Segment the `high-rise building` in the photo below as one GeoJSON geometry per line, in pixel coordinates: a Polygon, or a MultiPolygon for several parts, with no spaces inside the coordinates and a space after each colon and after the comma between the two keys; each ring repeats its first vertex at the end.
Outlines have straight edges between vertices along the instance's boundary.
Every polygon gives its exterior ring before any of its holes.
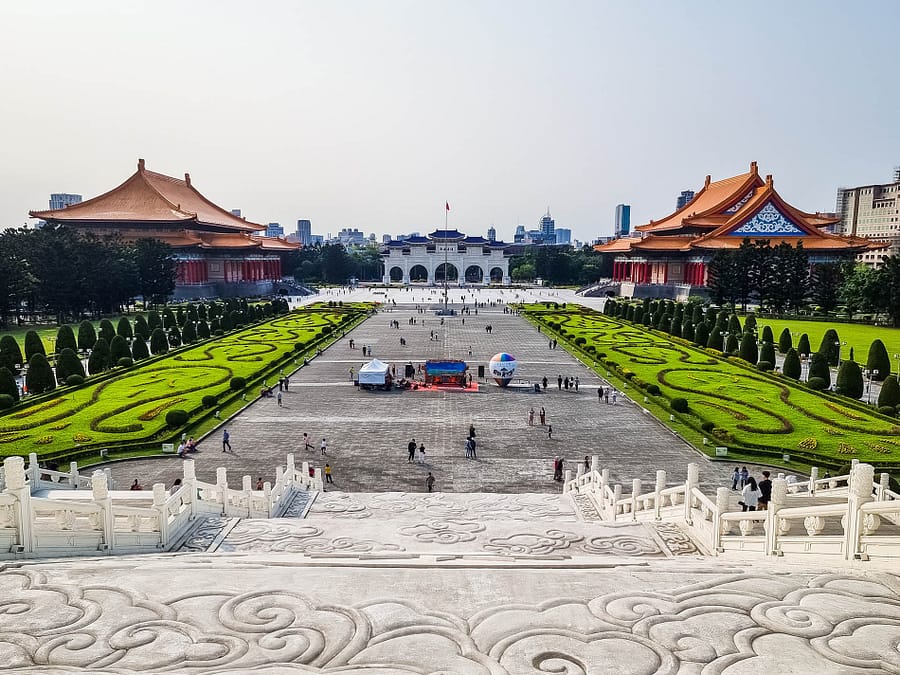
{"type": "Polygon", "coordinates": [[[492,242],[497,240],[496,239],[496,232],[495,228],[492,226],[488,228],[487,233],[487,239],[492,242]]]}
{"type": "Polygon", "coordinates": [[[520,224],[517,227],[514,234],[514,243],[520,243],[524,242],[526,235],[525,225],[520,224]]]}
{"type": "Polygon", "coordinates": [[[557,228],[555,231],[555,244],[571,244],[571,229],[565,228],[557,228]]]}
{"type": "Polygon", "coordinates": [[[549,206],[547,212],[539,221],[539,229],[541,232],[545,241],[555,241],[555,222],[550,213],[549,206]]]}
{"type": "Polygon", "coordinates": [[[616,206],[615,219],[615,236],[617,237],[627,236],[630,232],[630,205],[626,204],[619,204],[616,206]]]}
{"type": "Polygon", "coordinates": [[[64,193],[52,193],[49,200],[50,210],[61,210],[73,204],[77,204],[82,202],[82,195],[78,194],[64,193]]]}
{"type": "Polygon", "coordinates": [[[284,237],[284,229],[279,223],[275,222],[269,222],[266,228],[266,237],[284,237]]]}
{"type": "Polygon", "coordinates": [[[851,188],[839,188],[837,192],[836,214],[841,220],[837,227],[837,234],[855,236],[889,242],[890,248],[874,251],[864,251],[856,259],[871,266],[877,265],[884,257],[900,254],[900,168],[894,168],[893,182],[885,184],[867,185],[851,188]]]}
{"type": "Polygon", "coordinates": [[[303,245],[309,245],[312,243],[311,232],[311,221],[307,219],[297,219],[297,233],[299,242],[303,245]]]}
{"type": "Polygon", "coordinates": [[[680,209],[687,205],[695,196],[695,192],[691,190],[683,190],[677,198],[676,206],[676,210],[680,209]]]}
{"type": "Polygon", "coordinates": [[[242,217],[242,211],[239,207],[235,209],[231,209],[230,213],[234,216],[238,217],[238,218],[242,217]]]}

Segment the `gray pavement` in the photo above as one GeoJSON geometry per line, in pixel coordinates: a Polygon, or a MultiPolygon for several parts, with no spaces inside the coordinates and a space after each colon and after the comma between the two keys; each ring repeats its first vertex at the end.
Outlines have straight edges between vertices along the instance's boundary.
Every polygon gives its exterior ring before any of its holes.
{"type": "MultiPolygon", "coordinates": [[[[309,459],[318,467],[330,462],[337,489],[353,491],[422,491],[428,470],[434,473],[437,490],[455,492],[554,492],[561,487],[551,480],[553,456],[560,455],[572,471],[585,455],[598,454],[614,480],[628,484],[636,476],[651,482],[657,469],[667,469],[671,484],[684,480],[687,462],[700,462],[704,487],[723,485],[729,480],[731,466],[711,462],[620,395],[618,406],[598,404],[597,387],[607,384],[562,349],[550,350],[544,336],[522,318],[503,313],[501,306],[479,309],[479,316],[449,317],[443,326],[432,310],[420,315],[413,306],[400,306],[394,311],[384,311],[371,318],[292,376],[290,390],[284,394],[284,408],[273,399],[259,400],[228,423],[233,452],[222,453],[220,430],[202,442],[196,460],[198,478],[213,482],[217,466],[227,467],[231,485],[238,485],[242,474],[272,480],[275,466],[284,464],[286,452],[294,452],[298,463],[309,459]],[[508,351],[519,359],[519,382],[503,390],[490,381],[481,381],[479,391],[362,392],[351,384],[348,371],[366,362],[359,347],[371,344],[373,356],[398,367],[437,356],[465,359],[474,371],[498,351],[508,351]],[[406,445],[411,438],[426,445],[426,465],[408,464],[406,445]],[[527,413],[545,407],[554,435],[549,439],[546,427],[527,425],[527,413]],[[467,460],[463,452],[469,424],[476,426],[478,460],[467,460]],[[579,393],[557,389],[558,374],[580,378],[579,393]],[[551,381],[546,393],[535,393],[530,384],[545,376],[551,381]],[[304,432],[310,434],[316,449],[305,451],[301,440],[304,432]],[[323,436],[328,440],[328,456],[323,458],[318,448],[323,436]],[[400,330],[389,327],[393,319],[400,321],[400,330]],[[354,338],[357,349],[349,350],[348,339],[354,338]],[[409,317],[416,317],[417,325],[408,325],[409,317]]],[[[180,458],[153,458],[110,464],[114,478],[123,486],[136,478],[147,487],[158,481],[169,485],[182,474],[180,458]]]]}

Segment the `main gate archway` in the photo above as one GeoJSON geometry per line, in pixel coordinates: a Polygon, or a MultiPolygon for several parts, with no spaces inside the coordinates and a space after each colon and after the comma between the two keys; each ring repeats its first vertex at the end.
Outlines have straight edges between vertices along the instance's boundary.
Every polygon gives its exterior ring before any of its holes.
{"type": "Polygon", "coordinates": [[[422,265],[415,265],[410,270],[409,276],[410,282],[417,283],[423,283],[428,281],[428,270],[422,265]]]}
{"type": "Polygon", "coordinates": [[[465,279],[466,283],[483,283],[484,274],[483,269],[477,265],[471,265],[465,269],[465,279]]]}
{"type": "Polygon", "coordinates": [[[490,271],[490,283],[502,283],[503,279],[503,272],[502,268],[498,267],[493,267],[490,271]]]}
{"type": "Polygon", "coordinates": [[[399,282],[403,280],[403,271],[401,267],[397,266],[393,266],[390,270],[390,278],[391,282],[395,283],[399,282]]]}
{"type": "Polygon", "coordinates": [[[446,274],[446,282],[456,282],[459,277],[458,269],[452,263],[442,263],[436,268],[434,277],[435,283],[443,283],[445,280],[445,272],[446,274]]]}

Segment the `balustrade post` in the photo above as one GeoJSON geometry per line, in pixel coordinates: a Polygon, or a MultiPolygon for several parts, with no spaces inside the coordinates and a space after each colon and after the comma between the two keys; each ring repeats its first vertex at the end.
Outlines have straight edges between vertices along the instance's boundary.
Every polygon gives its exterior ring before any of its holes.
{"type": "Polygon", "coordinates": [[[28,465],[27,469],[28,479],[30,482],[32,491],[40,489],[40,469],[37,457],[37,453],[29,453],[28,458],[28,465]]]}
{"type": "Polygon", "coordinates": [[[665,470],[658,470],[656,473],[656,480],[654,492],[654,516],[657,521],[661,520],[662,497],[661,492],[665,489],[667,480],[667,475],[665,470]]]}
{"type": "Polygon", "coordinates": [[[263,486],[263,493],[265,501],[266,507],[266,518],[273,518],[272,484],[270,482],[266,481],[263,486]]]}
{"type": "Polygon", "coordinates": [[[779,550],[778,537],[788,532],[789,527],[781,528],[778,512],[785,507],[788,491],[788,484],[786,480],[778,478],[772,481],[770,500],[767,507],[765,526],[765,555],[777,555],[779,550]]]}
{"type": "Polygon", "coordinates": [[[13,525],[17,531],[17,553],[32,553],[34,549],[34,516],[31,506],[31,496],[30,487],[26,481],[26,471],[23,457],[13,456],[5,459],[3,463],[6,486],[5,492],[12,495],[16,499],[16,503],[13,507],[13,525]]]}
{"type": "Polygon", "coordinates": [[[609,468],[603,468],[600,473],[600,502],[604,509],[605,510],[607,499],[607,495],[606,490],[608,486],[609,482],[609,468]]]}
{"type": "Polygon", "coordinates": [[[722,535],[727,534],[730,528],[726,521],[722,520],[722,515],[728,511],[730,496],[730,489],[726,487],[718,487],[716,493],[716,504],[714,516],[713,546],[712,549],[713,553],[719,553],[724,551],[721,545],[721,539],[722,535]]]}
{"type": "Polygon", "coordinates": [[[810,496],[814,496],[816,491],[816,482],[818,479],[818,467],[814,466],[810,468],[810,476],[809,487],[808,491],[810,496]]]}
{"type": "Polygon", "coordinates": [[[316,467],[314,470],[314,485],[312,485],[313,489],[320,490],[324,490],[323,475],[322,473],[323,471],[322,467],[316,467]]]}
{"type": "Polygon", "coordinates": [[[244,475],[242,478],[242,490],[244,494],[243,496],[246,504],[246,518],[253,518],[253,510],[252,508],[253,500],[252,479],[250,475],[244,475]]]}
{"type": "Polygon", "coordinates": [[[571,470],[565,470],[564,474],[563,487],[563,493],[568,492],[569,488],[569,483],[572,479],[572,474],[571,470]]]}
{"type": "Polygon", "coordinates": [[[198,498],[198,489],[196,485],[195,464],[193,459],[187,459],[183,461],[183,482],[184,488],[182,491],[182,502],[188,506],[189,510],[189,517],[192,521],[195,518],[198,498]]]}
{"type": "Polygon", "coordinates": [[[584,467],[583,463],[579,463],[576,468],[576,477],[580,479],[584,473],[584,467]]]}
{"type": "Polygon", "coordinates": [[[612,521],[616,521],[618,516],[618,503],[621,498],[622,487],[620,484],[616,484],[613,488],[613,502],[611,512],[612,510],[612,521]]]}
{"type": "Polygon", "coordinates": [[[158,512],[158,524],[160,539],[160,549],[167,550],[169,543],[169,514],[167,502],[169,496],[163,483],[155,483],[153,486],[153,508],[158,512]]]}
{"type": "Polygon", "coordinates": [[[638,509],[638,501],[641,494],[641,479],[633,479],[632,484],[632,497],[631,495],[632,505],[631,509],[632,513],[632,521],[637,520],[636,514],[638,509]]]}
{"type": "Polygon", "coordinates": [[[116,489],[117,485],[115,480],[112,478],[111,469],[109,468],[104,468],[103,471],[105,473],[107,480],[107,485],[109,489],[116,489]]]}
{"type": "Polygon", "coordinates": [[[109,495],[107,476],[103,471],[98,470],[93,473],[91,478],[92,494],[94,503],[100,507],[100,518],[98,523],[103,535],[103,544],[105,548],[105,552],[108,556],[113,553],[115,549],[114,517],[113,516],[111,499],[109,495]]]}
{"type": "Polygon", "coordinates": [[[689,525],[693,525],[692,518],[693,488],[699,484],[699,466],[695,463],[689,463],[687,469],[687,476],[685,484],[685,492],[684,515],[685,522],[689,525]]]}
{"type": "Polygon", "coordinates": [[[874,468],[871,464],[857,463],[851,470],[851,477],[848,498],[847,512],[844,519],[845,537],[845,559],[852,560],[860,553],[860,540],[862,533],[862,514],[860,509],[863,504],[873,501],[872,490],[874,478],[874,468]]]}
{"type": "Polygon", "coordinates": [[[883,501],[886,499],[885,495],[885,491],[889,490],[890,486],[890,475],[884,472],[880,474],[879,481],[879,485],[877,489],[878,501],[883,501]]]}
{"type": "Polygon", "coordinates": [[[303,461],[301,467],[302,473],[300,479],[300,485],[305,486],[308,491],[311,487],[310,483],[311,483],[309,476],[309,466],[310,466],[308,461],[303,461]]]}
{"type": "Polygon", "coordinates": [[[285,488],[293,485],[295,481],[295,458],[293,453],[289,453],[287,456],[286,475],[285,488]]]}
{"type": "Polygon", "coordinates": [[[591,455],[590,470],[593,473],[599,472],[599,455],[591,455]]]}
{"type": "Polygon", "coordinates": [[[72,461],[70,464],[70,470],[69,475],[70,485],[72,489],[78,489],[78,481],[79,475],[78,470],[78,466],[76,461],[72,461]]]}
{"type": "Polygon", "coordinates": [[[217,490],[221,503],[221,509],[222,515],[230,515],[229,508],[229,503],[227,479],[227,470],[223,466],[216,469],[216,480],[217,490]]]}

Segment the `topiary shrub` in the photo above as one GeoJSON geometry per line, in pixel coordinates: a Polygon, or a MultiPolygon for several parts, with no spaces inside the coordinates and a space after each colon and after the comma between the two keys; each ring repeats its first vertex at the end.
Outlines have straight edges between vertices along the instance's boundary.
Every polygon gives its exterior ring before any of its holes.
{"type": "Polygon", "coordinates": [[[137,335],[132,343],[131,353],[134,361],[137,361],[148,358],[150,354],[146,343],[142,336],[137,335]]]}
{"type": "Polygon", "coordinates": [[[211,408],[217,405],[218,400],[216,396],[212,395],[204,395],[202,398],[202,405],[206,408],[211,408]]]}
{"type": "Polygon", "coordinates": [[[757,364],[757,369],[761,371],[766,372],[773,370],[773,363],[769,361],[760,360],[757,364]]]}
{"type": "Polygon", "coordinates": [[[116,327],[116,334],[126,339],[131,339],[134,335],[131,324],[127,317],[121,316],[116,327]]]}
{"type": "Polygon", "coordinates": [[[166,414],[165,420],[168,427],[174,429],[184,426],[189,421],[189,415],[187,411],[180,409],[173,409],[166,414]]]}
{"type": "Polygon", "coordinates": [[[782,371],[785,376],[798,381],[802,372],[802,365],[796,350],[790,347],[785,355],[782,371]]]}
{"type": "Polygon", "coordinates": [[[892,406],[878,406],[878,412],[885,415],[892,416],[892,417],[896,415],[896,408],[892,406]]]}
{"type": "Polygon", "coordinates": [[[19,392],[15,377],[12,372],[12,371],[5,367],[0,367],[0,394],[5,394],[11,396],[15,402],[19,400],[19,392]]]}
{"type": "Polygon", "coordinates": [[[840,348],[838,332],[834,329],[828,329],[824,334],[818,351],[825,356],[829,365],[833,366],[837,366],[839,357],[840,348]]]}
{"type": "Polygon", "coordinates": [[[704,421],[701,425],[701,430],[708,433],[713,431],[715,424],[711,421],[704,421]]]}
{"type": "Polygon", "coordinates": [[[121,358],[131,358],[131,351],[125,338],[120,335],[116,335],[110,344],[110,349],[109,362],[117,364],[121,358]]]}
{"type": "Polygon", "coordinates": [[[196,342],[197,338],[197,334],[195,324],[189,321],[185,325],[182,332],[182,339],[185,344],[196,342]]]}
{"type": "Polygon", "coordinates": [[[884,344],[881,339],[875,339],[870,346],[865,367],[870,371],[872,380],[879,381],[884,381],[890,373],[891,365],[889,356],[884,344]]]}
{"type": "Polygon", "coordinates": [[[80,350],[92,349],[97,339],[96,332],[92,323],[85,320],[79,324],[77,341],[78,347],[80,350]]]}
{"type": "Polygon", "coordinates": [[[46,357],[46,354],[43,342],[37,332],[33,330],[29,330],[26,334],[24,339],[25,355],[26,361],[30,363],[31,357],[36,354],[40,354],[46,357]]]}
{"type": "Polygon", "coordinates": [[[774,344],[774,336],[771,327],[767,325],[763,329],[761,338],[762,342],[767,343],[774,344]]]}
{"type": "Polygon", "coordinates": [[[829,383],[824,379],[820,377],[810,377],[807,382],[807,385],[812,389],[817,391],[821,391],[825,390],[829,387],[829,383]]]}
{"type": "Polygon", "coordinates": [[[85,378],[81,375],[75,374],[71,374],[66,379],[66,386],[78,386],[84,383],[85,378]]]}
{"type": "Polygon", "coordinates": [[[29,393],[34,394],[38,394],[54,390],[56,387],[56,383],[53,371],[45,355],[40,353],[34,353],[28,363],[28,369],[26,375],[26,385],[29,393]]]}
{"type": "Polygon", "coordinates": [[[98,333],[98,337],[106,340],[109,345],[117,334],[111,321],[107,319],[104,319],[100,321],[98,333]]]}
{"type": "Polygon", "coordinates": [[[18,343],[14,337],[10,335],[3,335],[0,339],[0,367],[5,367],[14,374],[18,373],[21,366],[24,363],[22,353],[18,343]]]}
{"type": "Polygon", "coordinates": [[[710,327],[706,322],[701,322],[695,326],[693,345],[704,347],[707,345],[709,339],[710,327]]]}
{"type": "Polygon", "coordinates": [[[652,383],[646,386],[646,390],[648,394],[653,395],[658,395],[661,393],[658,385],[652,383]]]}
{"type": "Polygon", "coordinates": [[[60,384],[67,383],[68,377],[74,374],[84,376],[84,369],[81,361],[73,349],[65,348],[59,354],[56,365],[56,374],[57,380],[60,384]]]}
{"type": "Polygon", "coordinates": [[[882,385],[877,402],[879,407],[884,406],[890,406],[895,407],[900,406],[900,384],[898,381],[897,376],[892,374],[886,378],[882,385]]]}
{"type": "Polygon", "coordinates": [[[778,351],[782,354],[786,354],[792,347],[792,338],[790,330],[788,328],[784,328],[779,337],[778,346],[778,351]]]}
{"type": "Polygon", "coordinates": [[[57,338],[54,346],[57,353],[61,353],[63,349],[70,349],[73,351],[77,351],[77,341],[74,333],[71,327],[67,325],[62,325],[57,332],[57,338]]]}
{"type": "Polygon", "coordinates": [[[16,401],[11,395],[7,394],[0,394],[0,410],[4,410],[10,408],[15,405],[16,401]]]}
{"type": "Polygon", "coordinates": [[[797,351],[799,355],[808,355],[812,354],[811,346],[809,340],[808,335],[804,332],[801,336],[797,346],[797,351]]]}
{"type": "Polygon", "coordinates": [[[134,362],[131,357],[120,357],[116,362],[118,367],[127,368],[133,366],[134,362]]]}
{"type": "Polygon", "coordinates": [[[196,333],[199,339],[203,340],[210,338],[211,334],[210,328],[205,320],[200,320],[197,324],[196,329],[196,333]]]}
{"type": "Polygon", "coordinates": [[[100,373],[109,368],[109,361],[110,349],[108,344],[104,338],[98,338],[90,355],[88,363],[88,372],[92,375],[100,373]]]}
{"type": "Polygon", "coordinates": [[[239,391],[245,388],[247,383],[245,378],[240,376],[236,376],[231,378],[229,385],[231,389],[235,391],[239,391]]]}
{"type": "Polygon", "coordinates": [[[744,330],[748,332],[754,332],[757,326],[757,321],[756,316],[753,312],[747,315],[745,321],[744,330]]]}
{"type": "Polygon", "coordinates": [[[584,337],[580,336],[575,338],[574,342],[575,344],[580,346],[585,344],[586,343],[586,339],[584,337]]]}
{"type": "Polygon", "coordinates": [[[732,334],[729,334],[725,342],[724,352],[728,354],[733,355],[738,354],[739,350],[739,344],[736,335],[732,334]]]}
{"type": "Polygon", "coordinates": [[[819,352],[815,352],[810,357],[810,362],[808,375],[809,379],[817,378],[822,379],[825,383],[823,389],[827,389],[831,384],[829,364],[825,355],[819,352]]]}
{"type": "Polygon", "coordinates": [[[739,350],[739,356],[745,361],[752,364],[756,363],[759,359],[759,352],[755,337],[753,333],[747,332],[742,335],[739,350]]]}
{"type": "Polygon", "coordinates": [[[849,360],[845,360],[840,365],[836,379],[835,391],[840,394],[847,397],[858,400],[862,397],[864,390],[864,385],[862,372],[859,366],[855,361],[849,360]]]}
{"type": "Polygon", "coordinates": [[[759,353],[759,361],[767,361],[773,364],[777,363],[776,362],[775,345],[770,342],[764,342],[759,353]]]}
{"type": "Polygon", "coordinates": [[[151,332],[151,329],[143,315],[138,315],[134,323],[134,335],[142,338],[145,340],[149,340],[151,332]]]}
{"type": "Polygon", "coordinates": [[[682,413],[686,413],[688,411],[689,407],[688,401],[684,398],[680,397],[676,397],[671,400],[671,406],[672,410],[682,413]]]}
{"type": "Polygon", "coordinates": [[[165,333],[162,328],[157,328],[152,331],[150,342],[150,352],[155,355],[163,354],[168,351],[168,341],[165,333]]]}
{"type": "Polygon", "coordinates": [[[221,328],[214,330],[213,334],[218,337],[224,335],[224,330],[221,329],[221,328]]]}
{"type": "Polygon", "coordinates": [[[177,326],[173,326],[169,331],[168,338],[169,344],[173,347],[179,347],[182,343],[182,338],[180,330],[177,326]]]}

